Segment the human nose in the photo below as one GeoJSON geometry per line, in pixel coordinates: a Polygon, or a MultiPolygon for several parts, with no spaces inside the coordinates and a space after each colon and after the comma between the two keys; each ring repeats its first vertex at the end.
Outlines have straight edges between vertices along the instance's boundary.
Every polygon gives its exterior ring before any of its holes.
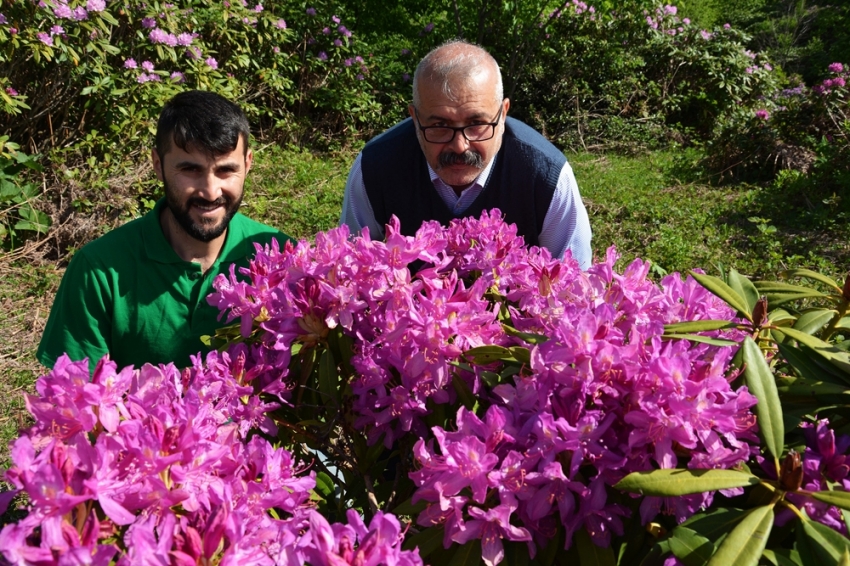
{"type": "Polygon", "coordinates": [[[462,153],[466,151],[469,147],[470,143],[466,138],[464,134],[463,130],[456,130],[453,138],[448,144],[449,148],[456,153],[462,153]]]}
{"type": "Polygon", "coordinates": [[[199,196],[210,202],[215,201],[220,198],[223,193],[222,186],[221,187],[222,181],[213,171],[209,171],[204,175],[202,175],[199,183],[198,190],[199,196]]]}

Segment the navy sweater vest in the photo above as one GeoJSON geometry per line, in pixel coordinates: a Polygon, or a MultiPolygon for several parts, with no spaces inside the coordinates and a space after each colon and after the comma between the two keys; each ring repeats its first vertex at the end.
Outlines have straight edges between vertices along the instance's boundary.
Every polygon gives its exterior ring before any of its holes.
{"type": "MultiPolygon", "coordinates": [[[[483,211],[498,208],[507,222],[516,224],[527,245],[539,245],[538,238],[561,172],[566,161],[564,155],[540,134],[520,121],[508,117],[500,149],[484,190],[460,217],[479,217],[483,211]]],[[[364,186],[377,221],[380,225],[386,224],[394,213],[399,219],[402,233],[413,236],[424,220],[436,220],[445,226],[456,217],[441,199],[429,177],[426,160],[417,140],[413,121],[408,118],[369,142],[362,151],[361,162],[364,186]]]]}

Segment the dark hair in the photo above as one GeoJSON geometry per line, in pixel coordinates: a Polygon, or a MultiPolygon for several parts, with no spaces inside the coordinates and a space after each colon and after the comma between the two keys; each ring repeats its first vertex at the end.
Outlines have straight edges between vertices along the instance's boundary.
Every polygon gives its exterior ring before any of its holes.
{"type": "Polygon", "coordinates": [[[234,150],[237,146],[240,136],[243,140],[244,148],[247,153],[250,126],[246,116],[239,106],[215,93],[195,90],[179,93],[166,103],[158,119],[155,143],[158,154],[162,157],[171,149],[172,141],[181,149],[188,151],[188,145],[206,152],[212,156],[217,156],[234,150]]]}

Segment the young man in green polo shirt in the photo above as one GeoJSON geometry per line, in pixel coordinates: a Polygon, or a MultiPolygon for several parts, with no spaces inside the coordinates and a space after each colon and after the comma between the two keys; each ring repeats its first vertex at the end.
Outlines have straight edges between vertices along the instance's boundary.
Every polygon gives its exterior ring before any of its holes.
{"type": "Polygon", "coordinates": [[[220,325],[217,309],[206,303],[216,275],[246,266],[255,253],[254,243],[265,245],[276,238],[282,247],[289,237],[275,229],[253,221],[239,213],[245,179],[253,160],[249,142],[249,123],[239,107],[215,93],[192,91],[176,95],[164,108],[157,123],[156,146],[152,151],[152,163],[158,179],[163,182],[166,197],[157,203],[154,210],[88,244],[73,256],[60,285],[36,357],[50,368],[64,352],[74,361],[88,358],[91,371],[102,356],[107,353],[119,366],[173,362],[179,367],[189,366],[191,355],[207,351],[199,337],[213,333],[220,325]]]}

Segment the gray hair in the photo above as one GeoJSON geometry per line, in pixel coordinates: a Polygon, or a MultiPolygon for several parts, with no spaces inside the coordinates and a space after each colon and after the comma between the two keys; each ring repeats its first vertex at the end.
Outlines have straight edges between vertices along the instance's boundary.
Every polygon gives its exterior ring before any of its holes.
{"type": "Polygon", "coordinates": [[[494,58],[485,50],[479,46],[462,40],[456,39],[447,42],[430,51],[420,62],[415,71],[413,79],[413,106],[419,108],[421,103],[418,86],[420,79],[435,83],[439,83],[442,91],[450,100],[454,100],[451,84],[459,82],[464,82],[487,70],[488,66],[495,71],[497,80],[495,96],[495,102],[500,103],[503,99],[503,83],[500,69],[494,58]]]}

